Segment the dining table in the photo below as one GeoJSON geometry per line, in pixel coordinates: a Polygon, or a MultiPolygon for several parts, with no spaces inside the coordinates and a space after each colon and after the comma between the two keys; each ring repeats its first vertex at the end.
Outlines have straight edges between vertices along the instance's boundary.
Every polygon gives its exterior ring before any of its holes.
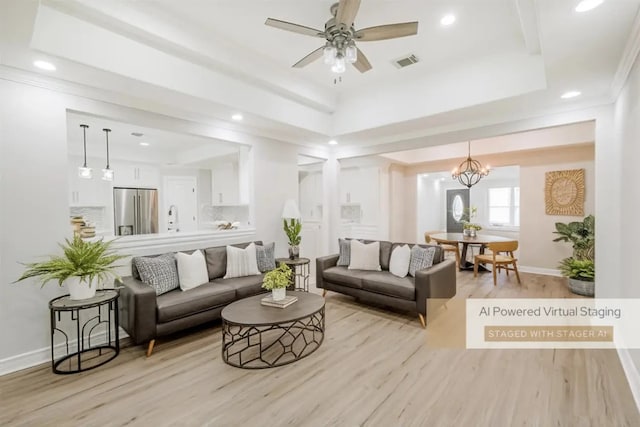
{"type": "MultiPolygon", "coordinates": [[[[439,233],[431,234],[430,238],[439,244],[446,244],[457,245],[462,244],[462,249],[459,268],[460,271],[467,270],[473,270],[473,262],[469,262],[466,257],[469,245],[478,245],[480,254],[484,253],[487,243],[513,241],[514,239],[500,236],[490,235],[482,233],[477,233],[475,237],[466,236],[462,233],[439,233]]],[[[479,271],[489,271],[481,265],[479,267],[479,271]]]]}

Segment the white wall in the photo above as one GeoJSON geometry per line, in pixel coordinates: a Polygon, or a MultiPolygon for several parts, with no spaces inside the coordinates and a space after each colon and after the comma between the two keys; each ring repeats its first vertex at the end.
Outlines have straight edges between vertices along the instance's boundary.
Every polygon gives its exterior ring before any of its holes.
{"type": "MultiPolygon", "coordinates": [[[[616,140],[615,147],[620,147],[620,162],[617,167],[621,165],[620,190],[619,196],[620,204],[620,216],[612,220],[619,219],[618,227],[620,239],[619,243],[621,259],[619,264],[620,275],[618,283],[608,279],[603,283],[597,278],[597,292],[599,296],[633,298],[640,298],[640,290],[637,265],[640,258],[640,247],[637,240],[638,232],[634,230],[633,224],[637,223],[637,217],[640,210],[640,192],[638,188],[638,159],[640,159],[640,56],[639,56],[615,105],[613,120],[616,140]]],[[[630,350],[630,355],[635,368],[635,375],[628,372],[634,368],[629,367],[627,374],[633,387],[635,383],[636,402],[640,404],[640,350],[630,350]]],[[[596,255],[598,272],[601,267],[602,252],[597,250],[596,255]]],[[[618,243],[615,239],[610,241],[612,245],[618,243]]],[[[613,165],[603,164],[603,169],[613,165]]]]}
{"type": "MultiPolygon", "coordinates": [[[[127,111],[122,107],[7,80],[0,80],[0,103],[1,155],[0,195],[1,207],[0,236],[0,372],[47,360],[50,341],[48,301],[66,291],[51,283],[42,289],[33,280],[12,284],[24,269],[19,263],[37,260],[39,256],[58,253],[57,243],[72,235],[69,220],[67,130],[67,109],[108,116],[105,112],[111,111],[119,115],[127,111]]],[[[253,215],[257,238],[267,242],[275,241],[277,256],[285,255],[287,246],[280,217],[284,201],[289,198],[296,198],[298,192],[296,146],[252,137],[252,162],[255,166],[251,179],[253,186],[253,215]]],[[[184,125],[207,131],[206,126],[186,121],[184,125]]],[[[171,244],[162,250],[173,250],[171,244]]]]}

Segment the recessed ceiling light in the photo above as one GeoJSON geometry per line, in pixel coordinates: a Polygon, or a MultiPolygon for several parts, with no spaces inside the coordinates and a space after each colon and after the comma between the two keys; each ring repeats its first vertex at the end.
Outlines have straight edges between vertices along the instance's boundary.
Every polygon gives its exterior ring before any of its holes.
{"type": "Polygon", "coordinates": [[[605,0],[583,0],[576,6],[575,11],[580,12],[585,12],[593,9],[601,5],[604,1],[605,0]]]}
{"type": "Polygon", "coordinates": [[[145,147],[151,145],[147,142],[140,142],[139,144],[140,146],[144,146],[145,147]]]}
{"type": "Polygon", "coordinates": [[[579,91],[569,91],[560,96],[563,99],[568,99],[577,97],[581,95],[581,92],[579,91]]]}
{"type": "Polygon", "coordinates": [[[338,145],[338,142],[335,140],[333,139],[327,142],[329,143],[327,144],[332,145],[338,145]]]}
{"type": "Polygon", "coordinates": [[[33,62],[34,66],[43,70],[50,71],[55,71],[56,69],[55,65],[49,62],[41,60],[37,60],[33,62]]]}
{"type": "Polygon", "coordinates": [[[456,19],[455,15],[451,14],[447,14],[442,17],[440,22],[442,26],[448,26],[453,24],[456,20],[456,19]]]}
{"type": "Polygon", "coordinates": [[[233,114],[231,118],[236,121],[240,121],[244,119],[243,118],[242,114],[236,113],[237,114],[233,114]]]}

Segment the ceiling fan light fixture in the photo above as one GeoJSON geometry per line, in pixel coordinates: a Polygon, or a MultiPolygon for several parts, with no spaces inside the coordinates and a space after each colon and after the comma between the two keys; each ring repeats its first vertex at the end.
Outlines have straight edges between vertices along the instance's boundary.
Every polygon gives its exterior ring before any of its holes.
{"type": "Polygon", "coordinates": [[[353,40],[346,48],[345,54],[346,58],[349,63],[355,63],[357,60],[357,49],[353,40]]]}
{"type": "Polygon", "coordinates": [[[345,59],[342,55],[338,55],[336,58],[335,62],[331,68],[332,72],[340,74],[345,72],[346,70],[346,63],[345,59]]]}
{"type": "Polygon", "coordinates": [[[335,64],[337,54],[337,50],[336,47],[327,44],[324,49],[323,52],[323,57],[324,63],[328,65],[332,65],[335,64]]]}

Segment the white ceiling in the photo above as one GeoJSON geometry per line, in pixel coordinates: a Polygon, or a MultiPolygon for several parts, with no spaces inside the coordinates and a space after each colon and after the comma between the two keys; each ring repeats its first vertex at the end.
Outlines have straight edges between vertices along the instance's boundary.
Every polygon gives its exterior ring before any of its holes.
{"type": "Polygon", "coordinates": [[[303,69],[291,69],[291,65],[323,43],[319,40],[265,26],[263,21],[270,17],[322,29],[332,1],[312,0],[123,1],[75,0],[4,0],[0,28],[3,70],[22,70],[101,91],[91,97],[137,105],[179,117],[187,117],[224,130],[227,135],[257,135],[325,149],[328,138],[338,138],[341,147],[390,146],[411,139],[417,145],[423,136],[487,124],[610,103],[638,42],[640,0],[606,0],[601,7],[585,13],[575,13],[576,0],[363,0],[354,24],[357,28],[418,19],[418,35],[389,41],[358,43],[374,68],[363,75],[350,68],[340,83],[334,85],[334,76],[320,60],[303,69]],[[398,70],[389,61],[410,53],[418,55],[420,63],[398,70]],[[59,69],[53,74],[34,69],[32,60],[43,57],[55,63],[59,69]],[[438,22],[444,13],[456,13],[457,23],[444,29],[438,22]],[[568,90],[582,90],[582,97],[562,101],[559,95],[568,90]],[[246,119],[241,123],[231,122],[230,115],[241,111],[246,119]]]}

